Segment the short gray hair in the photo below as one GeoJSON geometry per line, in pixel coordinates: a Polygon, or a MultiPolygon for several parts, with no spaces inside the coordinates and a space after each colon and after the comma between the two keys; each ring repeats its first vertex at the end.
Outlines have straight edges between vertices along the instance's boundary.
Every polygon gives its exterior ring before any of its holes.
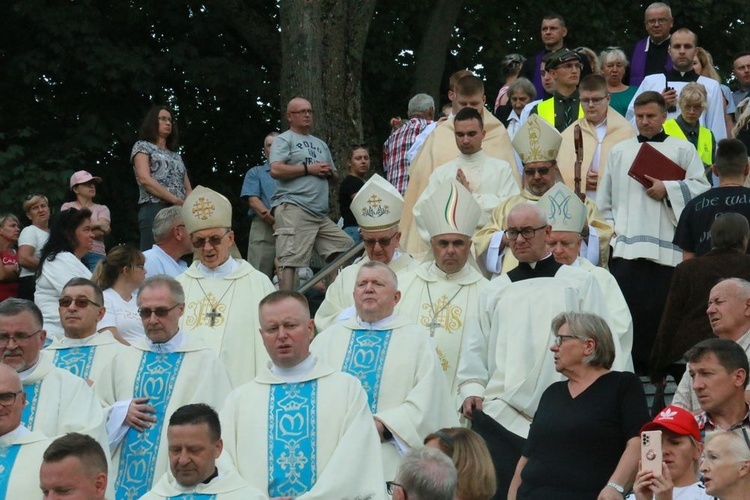
{"type": "Polygon", "coordinates": [[[523,77],[520,77],[508,87],[507,95],[510,97],[513,93],[520,90],[529,96],[532,101],[536,99],[537,92],[532,82],[527,79],[523,77]]]}
{"type": "Polygon", "coordinates": [[[182,304],[185,302],[185,296],[183,288],[177,280],[170,276],[161,274],[163,275],[156,275],[145,280],[138,290],[137,301],[138,305],[140,305],[140,298],[143,291],[147,289],[159,288],[163,286],[169,289],[173,303],[182,304]]]}
{"type": "Polygon", "coordinates": [[[669,16],[671,19],[672,15],[671,7],[665,3],[661,2],[655,2],[651,4],[646,8],[646,11],[659,9],[666,8],[669,16]]]}
{"type": "Polygon", "coordinates": [[[750,446],[748,444],[741,428],[740,429],[730,430],[716,430],[706,433],[704,440],[704,449],[713,440],[720,437],[726,437],[728,441],[728,446],[731,456],[737,461],[750,461],[750,446]]]}
{"type": "Polygon", "coordinates": [[[620,61],[627,67],[629,63],[628,59],[624,51],[617,47],[610,47],[602,51],[599,56],[601,69],[603,69],[605,65],[613,61],[620,61]]]}
{"type": "Polygon", "coordinates": [[[396,474],[396,480],[407,493],[410,500],[453,500],[455,495],[458,481],[456,468],[451,459],[441,451],[430,447],[424,447],[420,449],[412,449],[403,459],[396,474]]]}
{"type": "Polygon", "coordinates": [[[0,316],[7,317],[16,316],[24,312],[29,312],[35,320],[37,328],[43,328],[43,316],[41,311],[37,305],[33,301],[17,298],[8,298],[1,302],[0,303],[0,316]]]}
{"type": "Polygon", "coordinates": [[[533,212],[536,216],[539,224],[549,225],[549,222],[546,213],[538,204],[534,203],[527,202],[523,202],[515,206],[511,209],[506,217],[506,221],[514,214],[528,211],[533,212]]]}
{"type": "Polygon", "coordinates": [[[395,289],[398,289],[398,279],[396,274],[389,266],[382,262],[378,261],[369,261],[361,265],[360,269],[357,274],[357,278],[359,278],[359,274],[362,270],[366,268],[371,269],[382,269],[386,270],[388,274],[395,289]]]}
{"type": "Polygon", "coordinates": [[[597,315],[588,313],[568,312],[564,312],[557,315],[552,322],[552,330],[556,335],[563,325],[567,323],[569,334],[583,341],[590,339],[595,340],[595,348],[593,353],[584,359],[584,363],[593,366],[610,369],[615,359],[615,346],[611,330],[604,319],[597,315]]]}
{"type": "Polygon", "coordinates": [[[434,113],[435,106],[433,97],[425,93],[415,94],[409,101],[408,106],[408,116],[411,118],[422,113],[428,113],[432,109],[434,113]]]}
{"type": "Polygon", "coordinates": [[[172,206],[160,210],[155,217],[152,228],[152,234],[155,242],[160,243],[164,241],[171,229],[183,221],[181,206],[172,206]]]}

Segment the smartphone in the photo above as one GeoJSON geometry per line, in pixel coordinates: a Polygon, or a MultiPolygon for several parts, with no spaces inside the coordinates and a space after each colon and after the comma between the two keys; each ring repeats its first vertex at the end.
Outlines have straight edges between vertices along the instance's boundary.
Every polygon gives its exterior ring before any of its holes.
{"type": "Polygon", "coordinates": [[[658,475],[662,475],[662,431],[645,431],[641,433],[641,470],[651,471],[658,475]]]}

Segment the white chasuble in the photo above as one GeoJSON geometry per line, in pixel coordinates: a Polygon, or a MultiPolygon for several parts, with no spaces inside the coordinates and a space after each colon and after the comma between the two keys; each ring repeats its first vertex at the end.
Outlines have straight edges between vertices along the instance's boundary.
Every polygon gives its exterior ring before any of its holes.
{"type": "Polygon", "coordinates": [[[52,441],[41,432],[30,432],[26,432],[0,437],[0,498],[11,500],[29,500],[42,499],[43,495],[39,485],[39,470],[42,463],[43,453],[52,441]]]}
{"type": "MultiPolygon", "coordinates": [[[[359,379],[367,395],[371,412],[392,432],[394,436],[409,448],[420,448],[425,437],[439,428],[458,426],[458,416],[455,400],[451,397],[431,340],[419,327],[406,318],[396,315],[392,319],[376,329],[363,328],[354,317],[321,333],[312,342],[311,351],[327,364],[335,366],[359,379]]],[[[402,458],[395,443],[387,442],[381,444],[385,479],[393,479],[402,458]]]]}
{"type": "Polygon", "coordinates": [[[174,352],[152,352],[144,340],[135,341],[132,347],[114,358],[110,377],[99,391],[107,406],[134,398],[149,397],[148,404],[154,407],[156,422],[142,433],[128,427],[123,439],[118,442],[112,453],[113,468],[109,478],[115,485],[117,500],[139,498],[149,491],[154,481],[169,469],[166,434],[168,419],[177,408],[190,403],[205,403],[219,410],[231,388],[225,369],[212,351],[198,340],[187,338],[186,342],[174,352]]]}
{"type": "Polygon", "coordinates": [[[139,500],[263,500],[267,500],[268,497],[242,479],[233,467],[228,467],[220,459],[216,464],[219,475],[206,484],[201,483],[189,488],[184,487],[176,481],[170,472],[165,473],[151,490],[139,500]]]}
{"type": "Polygon", "coordinates": [[[190,335],[199,338],[215,352],[225,365],[233,386],[236,387],[251,380],[256,374],[256,369],[269,359],[259,334],[258,303],[267,295],[275,290],[268,277],[243,260],[233,272],[224,278],[207,278],[198,270],[198,260],[184,273],[177,277],[185,292],[185,312],[181,319],[181,329],[190,335]]]}
{"type": "Polygon", "coordinates": [[[448,276],[433,262],[424,262],[417,269],[399,277],[399,289],[402,293],[401,301],[397,304],[395,312],[421,328],[425,336],[432,339],[451,394],[455,396],[457,392],[456,372],[462,349],[462,340],[465,335],[469,318],[478,317],[479,298],[487,288],[489,283],[478,271],[468,264],[460,271],[448,276]]]}
{"type": "Polygon", "coordinates": [[[362,498],[385,499],[385,490],[378,434],[367,401],[367,396],[356,378],[336,370],[317,359],[314,367],[296,383],[287,383],[277,377],[268,369],[262,370],[254,380],[236,389],[228,396],[221,415],[224,452],[231,458],[242,477],[252,485],[271,497],[291,496],[298,500],[326,500],[336,498],[362,498]]]}

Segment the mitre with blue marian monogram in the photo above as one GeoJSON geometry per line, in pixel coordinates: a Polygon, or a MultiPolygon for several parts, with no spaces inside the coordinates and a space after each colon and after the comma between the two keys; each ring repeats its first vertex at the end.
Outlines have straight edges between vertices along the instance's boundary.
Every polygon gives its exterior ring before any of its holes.
{"type": "Polygon", "coordinates": [[[562,182],[558,182],[543,195],[538,201],[538,205],[544,212],[553,231],[559,231],[574,232],[579,234],[582,232],[587,220],[587,211],[586,207],[579,197],[562,182]]]}
{"type": "Polygon", "coordinates": [[[352,200],[350,208],[360,228],[365,231],[384,231],[397,225],[400,221],[404,200],[400,193],[394,186],[381,176],[375,174],[367,181],[352,200]]]}

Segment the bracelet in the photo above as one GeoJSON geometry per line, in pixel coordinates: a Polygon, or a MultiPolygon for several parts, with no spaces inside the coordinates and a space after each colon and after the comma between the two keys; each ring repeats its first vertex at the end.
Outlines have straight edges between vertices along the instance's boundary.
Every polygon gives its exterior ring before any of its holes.
{"type": "Polygon", "coordinates": [[[622,495],[626,494],[625,493],[624,487],[612,481],[609,481],[606,486],[609,486],[616,490],[616,491],[622,495]]]}
{"type": "Polygon", "coordinates": [[[308,168],[307,164],[303,163],[304,170],[304,174],[305,176],[309,175],[308,168]]]}

